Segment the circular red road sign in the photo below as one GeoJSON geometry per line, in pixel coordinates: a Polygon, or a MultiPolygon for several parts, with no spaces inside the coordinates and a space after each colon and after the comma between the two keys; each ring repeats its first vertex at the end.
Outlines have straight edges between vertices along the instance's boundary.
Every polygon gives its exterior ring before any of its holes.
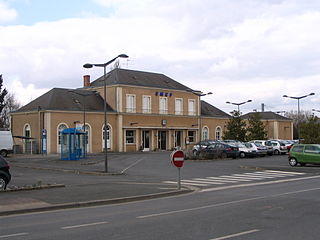
{"type": "Polygon", "coordinates": [[[183,166],[184,160],[184,152],[180,150],[177,150],[171,153],[171,161],[176,167],[181,168],[183,166]]]}

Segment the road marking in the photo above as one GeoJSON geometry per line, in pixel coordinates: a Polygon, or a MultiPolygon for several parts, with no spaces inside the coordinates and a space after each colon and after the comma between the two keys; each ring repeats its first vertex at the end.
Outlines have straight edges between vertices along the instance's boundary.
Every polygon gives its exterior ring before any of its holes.
{"type": "Polygon", "coordinates": [[[192,211],[205,209],[214,207],[218,207],[232,204],[244,202],[255,200],[257,200],[265,198],[266,197],[254,197],[256,198],[252,198],[239,200],[227,202],[214,204],[202,206],[200,207],[191,208],[187,209],[177,210],[165,212],[153,214],[146,215],[135,217],[140,219],[147,218],[161,216],[173,214],[178,213],[180,213],[192,211]]]}
{"type": "Polygon", "coordinates": [[[299,175],[303,175],[306,173],[294,172],[281,171],[269,170],[265,170],[269,172],[281,173],[285,173],[299,175]]]}
{"type": "Polygon", "coordinates": [[[28,235],[30,233],[15,233],[17,234],[4,235],[0,236],[0,238],[6,238],[20,236],[28,235]]]}
{"type": "MultiPolygon", "coordinates": [[[[303,175],[306,173],[289,172],[281,171],[265,170],[267,171],[258,171],[250,173],[234,174],[230,175],[226,175],[215,177],[196,178],[190,179],[191,180],[185,179],[181,180],[182,183],[186,185],[201,186],[203,187],[211,185],[219,185],[231,183],[246,182],[269,179],[277,178],[292,177],[303,175]]],[[[162,183],[176,184],[176,182],[170,181],[165,181],[162,183]]]]}
{"type": "Polygon", "coordinates": [[[246,187],[256,186],[263,185],[267,185],[281,183],[297,181],[313,179],[320,178],[320,176],[310,176],[312,177],[307,177],[295,178],[278,180],[263,182],[252,183],[242,184],[229,186],[210,188],[205,189],[198,191],[201,192],[206,192],[223,190],[235,188],[246,187]]]}
{"type": "MultiPolygon", "coordinates": [[[[150,214],[148,215],[138,216],[135,218],[141,219],[153,217],[163,216],[168,215],[180,213],[189,212],[193,211],[200,210],[217,207],[235,204],[249,202],[251,201],[264,199],[269,198],[284,196],[294,194],[312,191],[319,191],[320,189],[320,188],[311,188],[313,189],[308,189],[290,192],[288,192],[276,194],[265,196],[256,197],[238,200],[227,202],[219,203],[208,205],[198,207],[182,209],[180,210],[176,210],[165,212],[150,214]]],[[[202,192],[206,192],[206,188],[205,190],[199,191],[202,192]]],[[[246,185],[251,185],[249,184],[243,184],[246,185]]],[[[319,178],[320,176],[316,176],[319,178]]],[[[232,186],[235,187],[237,186],[232,186]]]]}
{"type": "Polygon", "coordinates": [[[91,223],[78,225],[68,226],[62,227],[60,228],[64,230],[69,229],[78,228],[92,226],[104,224],[106,224],[109,222],[95,222],[97,223],[91,223]]]}
{"type": "Polygon", "coordinates": [[[135,162],[127,167],[128,168],[123,169],[120,173],[124,173],[125,171],[139,163],[141,161],[146,159],[146,157],[144,157],[140,159],[135,162]]]}
{"type": "Polygon", "coordinates": [[[225,236],[212,239],[209,240],[222,240],[231,238],[240,236],[249,234],[261,231],[258,229],[254,229],[252,230],[251,230],[239,233],[229,235],[225,236]]]}

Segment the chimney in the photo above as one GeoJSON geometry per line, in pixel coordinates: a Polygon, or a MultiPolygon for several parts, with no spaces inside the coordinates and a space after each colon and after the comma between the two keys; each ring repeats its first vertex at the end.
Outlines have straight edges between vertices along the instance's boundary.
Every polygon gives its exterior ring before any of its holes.
{"type": "Polygon", "coordinates": [[[265,104],[263,102],[261,105],[261,112],[264,112],[265,110],[265,104]]]}
{"type": "Polygon", "coordinates": [[[83,87],[89,87],[90,85],[90,75],[84,75],[83,78],[83,87]]]}

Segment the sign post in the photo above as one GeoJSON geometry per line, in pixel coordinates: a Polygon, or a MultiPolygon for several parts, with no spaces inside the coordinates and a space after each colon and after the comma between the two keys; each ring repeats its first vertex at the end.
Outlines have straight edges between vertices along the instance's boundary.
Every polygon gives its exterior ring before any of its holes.
{"type": "Polygon", "coordinates": [[[181,188],[181,174],[180,170],[182,167],[184,163],[184,156],[185,158],[183,151],[179,150],[175,150],[177,151],[173,151],[170,156],[171,160],[171,163],[178,168],[178,190],[182,189],[181,188]]]}

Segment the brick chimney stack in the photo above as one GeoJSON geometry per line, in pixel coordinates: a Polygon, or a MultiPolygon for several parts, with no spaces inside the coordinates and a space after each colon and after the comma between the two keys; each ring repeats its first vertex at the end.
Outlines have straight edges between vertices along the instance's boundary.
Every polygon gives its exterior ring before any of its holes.
{"type": "Polygon", "coordinates": [[[83,87],[89,87],[90,85],[90,75],[84,75],[83,78],[83,87]]]}

